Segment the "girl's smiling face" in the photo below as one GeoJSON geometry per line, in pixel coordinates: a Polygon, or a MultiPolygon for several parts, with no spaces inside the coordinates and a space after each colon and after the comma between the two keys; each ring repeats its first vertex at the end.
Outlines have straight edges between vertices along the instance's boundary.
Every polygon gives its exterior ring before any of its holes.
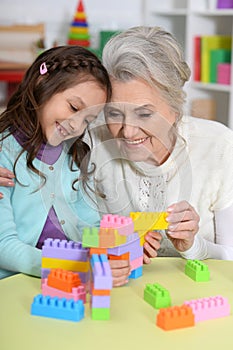
{"type": "Polygon", "coordinates": [[[55,94],[41,109],[39,115],[39,119],[44,136],[48,143],[53,146],[58,146],[62,141],[82,135],[89,123],[96,119],[103,106],[106,101],[106,92],[102,89],[100,87],[96,81],[91,80],[89,81],[83,82],[76,85],[71,88],[67,89],[60,93],[55,94]]]}
{"type": "Polygon", "coordinates": [[[171,130],[176,120],[176,114],[162,98],[160,92],[142,80],[132,80],[124,82],[113,80],[112,85],[113,92],[111,102],[105,108],[106,121],[109,129],[114,138],[116,138],[119,146],[123,154],[132,161],[144,161],[157,164],[163,163],[169,156],[174,141],[171,140],[171,130]]]}

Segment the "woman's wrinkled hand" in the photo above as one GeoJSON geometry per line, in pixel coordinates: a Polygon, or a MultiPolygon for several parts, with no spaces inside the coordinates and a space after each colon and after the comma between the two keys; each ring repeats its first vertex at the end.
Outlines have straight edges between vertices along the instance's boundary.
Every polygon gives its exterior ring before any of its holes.
{"type": "Polygon", "coordinates": [[[167,208],[168,215],[166,219],[169,223],[167,233],[168,237],[178,251],[185,251],[189,249],[193,245],[195,236],[199,229],[199,223],[200,219],[199,216],[193,207],[186,201],[182,201],[171,205],[167,208]]]}
{"type": "Polygon", "coordinates": [[[128,260],[111,260],[110,258],[109,262],[112,274],[113,282],[113,287],[117,287],[125,285],[128,281],[129,276],[131,272],[131,269],[130,264],[128,260]]]}
{"type": "Polygon", "coordinates": [[[160,242],[162,238],[162,236],[159,232],[153,231],[151,231],[147,233],[145,237],[145,242],[143,248],[143,260],[144,264],[148,264],[151,262],[151,258],[155,258],[157,256],[157,252],[160,247],[160,242]]]}

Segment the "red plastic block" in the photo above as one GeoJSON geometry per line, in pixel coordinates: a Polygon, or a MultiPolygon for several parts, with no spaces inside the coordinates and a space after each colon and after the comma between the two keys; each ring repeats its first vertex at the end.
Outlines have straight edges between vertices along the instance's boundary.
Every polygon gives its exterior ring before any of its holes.
{"type": "Polygon", "coordinates": [[[184,304],[190,306],[192,309],[195,316],[195,322],[198,322],[228,316],[230,313],[230,306],[227,299],[221,296],[212,296],[214,297],[202,298],[194,300],[187,301],[186,300],[184,304]]]}
{"type": "Polygon", "coordinates": [[[195,322],[194,319],[194,315],[191,307],[187,305],[183,305],[181,306],[177,306],[165,308],[160,309],[158,314],[157,317],[157,323],[156,321],[157,326],[165,330],[170,330],[188,327],[194,326],[195,322]]]}
{"type": "Polygon", "coordinates": [[[78,274],[71,271],[69,271],[57,268],[58,269],[51,269],[51,270],[48,276],[48,286],[70,293],[71,293],[73,288],[81,285],[81,281],[78,274]]]}

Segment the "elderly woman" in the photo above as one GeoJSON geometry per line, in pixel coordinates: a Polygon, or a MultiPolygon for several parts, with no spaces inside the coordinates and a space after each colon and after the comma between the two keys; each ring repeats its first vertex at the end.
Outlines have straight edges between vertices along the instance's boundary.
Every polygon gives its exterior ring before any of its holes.
{"type": "MultiPolygon", "coordinates": [[[[96,166],[95,172],[96,188],[100,213],[114,213],[127,216],[132,211],[168,211],[167,220],[169,224],[167,231],[148,232],[144,249],[144,263],[150,263],[150,257],[161,256],[179,256],[189,259],[233,259],[233,161],[233,131],[219,123],[183,115],[183,107],[185,100],[184,85],[190,76],[190,69],[184,60],[182,51],[174,36],[159,27],[135,27],[113,37],[106,45],[103,52],[103,62],[110,76],[113,90],[112,101],[106,106],[104,115],[92,128],[94,143],[92,158],[96,166]]],[[[124,284],[129,273],[128,262],[119,262],[111,268],[117,285],[124,284]]],[[[8,180],[2,178],[2,185],[8,180]]],[[[6,174],[4,169],[0,176],[6,174]]]]}
{"type": "Polygon", "coordinates": [[[163,256],[179,255],[189,259],[233,259],[233,162],[233,131],[219,123],[183,115],[183,106],[185,98],[183,87],[190,76],[190,70],[183,58],[182,51],[173,35],[158,27],[135,27],[113,37],[106,45],[103,52],[103,62],[110,76],[113,90],[112,102],[105,107],[105,117],[108,128],[101,126],[95,130],[99,137],[99,141],[93,149],[92,154],[97,166],[96,172],[97,188],[103,195],[99,202],[100,209],[104,212],[118,213],[128,215],[130,211],[168,211],[169,230],[158,235],[158,255],[163,256]]]}

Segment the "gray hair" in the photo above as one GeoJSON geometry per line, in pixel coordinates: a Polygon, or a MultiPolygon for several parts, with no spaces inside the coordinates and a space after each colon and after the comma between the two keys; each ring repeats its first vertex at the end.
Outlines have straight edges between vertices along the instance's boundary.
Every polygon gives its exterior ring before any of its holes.
{"type": "Polygon", "coordinates": [[[178,42],[172,34],[159,27],[155,27],[137,26],[129,29],[112,37],[107,43],[104,48],[102,57],[104,65],[112,78],[121,81],[127,81],[133,79],[142,79],[158,90],[169,105],[178,115],[178,120],[183,114],[183,105],[185,101],[186,95],[183,89],[184,83],[190,79],[190,69],[184,59],[182,49],[178,42]]]}

